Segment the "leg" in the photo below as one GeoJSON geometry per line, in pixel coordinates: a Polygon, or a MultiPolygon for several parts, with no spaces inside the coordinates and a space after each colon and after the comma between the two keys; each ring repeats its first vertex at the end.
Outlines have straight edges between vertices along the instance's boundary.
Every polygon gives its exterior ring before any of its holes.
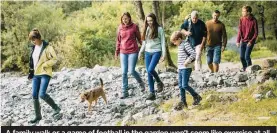
{"type": "Polygon", "coordinates": [[[148,81],[149,87],[151,93],[154,93],[154,84],[153,77],[149,72],[148,70],[149,68],[152,57],[152,54],[148,52],[145,52],[145,63],[148,77],[148,81]]]}
{"type": "Polygon", "coordinates": [[[221,59],[221,46],[219,45],[214,48],[214,52],[213,56],[214,54],[213,60],[213,64],[214,72],[218,72],[219,68],[219,66],[221,59]]]}
{"type": "Polygon", "coordinates": [[[40,78],[36,76],[34,76],[32,80],[32,91],[33,101],[35,112],[35,118],[29,121],[31,123],[35,123],[42,119],[41,113],[41,109],[38,97],[39,89],[40,82],[40,78]]]}
{"type": "Polygon", "coordinates": [[[49,105],[54,109],[54,112],[52,116],[53,116],[59,113],[61,110],[51,97],[47,94],[46,93],[47,88],[50,80],[50,76],[46,75],[39,76],[41,77],[41,82],[40,87],[41,89],[40,94],[40,98],[42,99],[49,105]]]}
{"type": "Polygon", "coordinates": [[[188,91],[189,91],[189,92],[192,96],[196,96],[198,94],[194,91],[195,90],[191,88],[188,83],[189,81],[190,76],[192,71],[192,68],[187,68],[183,70],[182,86],[182,87],[188,91]]]}
{"type": "Polygon", "coordinates": [[[179,75],[178,79],[178,83],[180,91],[181,100],[182,102],[186,102],[186,97],[185,88],[183,86],[183,82],[184,74],[183,76],[184,72],[184,69],[179,69],[178,77],[179,75]]]}
{"type": "Polygon", "coordinates": [[[201,60],[201,53],[202,55],[201,50],[201,45],[197,45],[195,48],[196,54],[195,66],[195,70],[198,71],[202,70],[201,69],[201,63],[202,65],[201,60]]]}
{"type": "Polygon", "coordinates": [[[39,91],[40,90],[41,78],[38,76],[34,76],[32,80],[32,93],[33,99],[38,99],[39,91]]]}
{"type": "Polygon", "coordinates": [[[250,47],[246,46],[245,57],[247,65],[247,67],[252,65],[251,57],[250,56],[254,46],[254,45],[253,43],[250,47]]]}
{"type": "Polygon", "coordinates": [[[128,87],[128,74],[127,76],[128,72],[128,54],[124,54],[120,53],[120,58],[122,73],[122,83],[123,95],[124,97],[128,97],[128,89],[127,91],[128,87]]]}
{"type": "Polygon", "coordinates": [[[208,46],[206,49],[207,51],[207,62],[208,66],[212,73],[213,72],[214,72],[213,64],[212,63],[214,55],[213,56],[214,52],[213,53],[214,49],[213,48],[208,46]]]}
{"type": "Polygon", "coordinates": [[[106,104],[107,104],[107,100],[105,94],[102,94],[102,98],[103,98],[106,104]]]}
{"type": "Polygon", "coordinates": [[[183,88],[182,84],[184,76],[183,73],[184,75],[184,69],[179,69],[178,76],[179,76],[178,78],[178,82],[180,91],[181,101],[173,108],[176,110],[181,110],[185,107],[187,108],[186,96],[185,89],[186,88],[183,88]]]}
{"type": "Polygon", "coordinates": [[[245,55],[246,47],[247,43],[241,43],[240,48],[240,58],[243,68],[243,70],[245,70],[247,66],[246,59],[245,60],[245,55]]]}
{"type": "Polygon", "coordinates": [[[145,89],[145,85],[139,73],[136,71],[135,70],[136,65],[138,57],[138,53],[132,53],[134,54],[129,54],[128,61],[128,65],[129,71],[134,77],[136,79],[140,86],[141,91],[144,91],[145,89]]]}
{"type": "MultiPolygon", "coordinates": [[[[155,78],[157,82],[161,82],[161,81],[156,71],[155,72],[155,68],[158,63],[161,56],[161,52],[156,52],[154,53],[153,53],[150,63],[147,69],[148,74],[155,78]]],[[[154,93],[154,81],[152,80],[153,81],[150,86],[153,88],[150,88],[152,93],[153,91],[154,93]]]]}
{"type": "Polygon", "coordinates": [[[89,113],[91,110],[91,108],[92,102],[89,102],[88,111],[89,113]]]}
{"type": "Polygon", "coordinates": [[[95,101],[94,107],[95,106],[97,105],[98,97],[95,101]]]}

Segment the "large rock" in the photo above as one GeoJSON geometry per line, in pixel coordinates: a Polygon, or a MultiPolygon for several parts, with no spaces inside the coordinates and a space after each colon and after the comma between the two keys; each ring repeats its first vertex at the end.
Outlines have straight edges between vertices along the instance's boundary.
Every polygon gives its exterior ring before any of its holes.
{"type": "Polygon", "coordinates": [[[238,82],[244,82],[248,80],[248,77],[246,73],[239,73],[233,78],[238,82]]]}
{"type": "Polygon", "coordinates": [[[262,69],[261,68],[259,65],[252,65],[248,67],[247,66],[246,72],[249,73],[254,73],[262,69]]]}
{"type": "Polygon", "coordinates": [[[264,61],[263,59],[262,66],[264,69],[267,68],[273,67],[276,62],[276,60],[272,59],[265,59],[264,61]]]}

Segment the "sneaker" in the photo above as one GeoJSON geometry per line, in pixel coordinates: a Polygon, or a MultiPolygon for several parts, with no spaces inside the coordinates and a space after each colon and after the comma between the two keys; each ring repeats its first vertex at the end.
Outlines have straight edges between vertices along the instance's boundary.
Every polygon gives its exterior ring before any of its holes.
{"type": "Polygon", "coordinates": [[[175,105],[174,109],[178,111],[184,109],[184,108],[188,108],[187,103],[185,102],[181,102],[183,101],[180,102],[176,105],[175,105]]]}
{"type": "Polygon", "coordinates": [[[157,85],[157,91],[155,92],[159,93],[163,91],[164,85],[162,82],[158,82],[157,85]]]}
{"type": "Polygon", "coordinates": [[[154,93],[150,93],[146,99],[147,100],[152,100],[152,101],[156,99],[156,97],[154,93]]]}
{"type": "Polygon", "coordinates": [[[246,70],[246,68],[242,68],[241,67],[240,72],[245,72],[246,70]]]}
{"type": "Polygon", "coordinates": [[[202,99],[203,98],[199,95],[195,95],[197,96],[193,97],[194,100],[193,105],[199,105],[199,104],[202,99]]]}

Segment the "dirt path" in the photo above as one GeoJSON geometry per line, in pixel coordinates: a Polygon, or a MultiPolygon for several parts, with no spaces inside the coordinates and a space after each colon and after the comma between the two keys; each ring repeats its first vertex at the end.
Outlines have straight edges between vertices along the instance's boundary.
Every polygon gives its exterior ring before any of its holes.
{"type": "MultiPolygon", "coordinates": [[[[222,71],[228,69],[240,68],[242,67],[241,62],[234,62],[236,63],[232,62],[224,62],[226,63],[222,63],[218,66],[220,67],[219,70],[220,71],[222,71]]],[[[252,62],[254,64],[260,65],[262,64],[257,64],[257,62],[260,62],[264,60],[265,59],[277,59],[277,56],[273,57],[270,57],[257,59],[253,59],[252,62]]],[[[207,64],[203,64],[203,70],[208,70],[208,66],[207,64]]]]}

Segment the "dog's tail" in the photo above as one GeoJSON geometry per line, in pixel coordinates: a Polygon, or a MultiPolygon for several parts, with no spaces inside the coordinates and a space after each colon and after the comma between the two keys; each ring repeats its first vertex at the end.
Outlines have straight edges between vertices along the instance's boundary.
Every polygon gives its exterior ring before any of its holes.
{"type": "Polygon", "coordinates": [[[99,79],[101,84],[101,88],[103,88],[103,81],[100,77],[99,79]]]}

